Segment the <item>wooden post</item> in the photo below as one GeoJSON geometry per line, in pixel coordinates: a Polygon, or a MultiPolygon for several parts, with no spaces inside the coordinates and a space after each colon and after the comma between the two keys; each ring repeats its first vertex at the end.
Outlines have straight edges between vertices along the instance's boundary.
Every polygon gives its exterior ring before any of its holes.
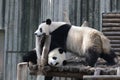
{"type": "Polygon", "coordinates": [[[98,68],[96,68],[94,74],[94,76],[99,75],[100,75],[100,71],[102,71],[98,68]]]}
{"type": "Polygon", "coordinates": [[[120,67],[118,67],[117,70],[117,75],[120,76],[120,67]]]}
{"type": "Polygon", "coordinates": [[[19,63],[17,66],[17,80],[27,80],[27,73],[28,67],[27,66],[27,62],[21,62],[23,63],[19,63]]]}

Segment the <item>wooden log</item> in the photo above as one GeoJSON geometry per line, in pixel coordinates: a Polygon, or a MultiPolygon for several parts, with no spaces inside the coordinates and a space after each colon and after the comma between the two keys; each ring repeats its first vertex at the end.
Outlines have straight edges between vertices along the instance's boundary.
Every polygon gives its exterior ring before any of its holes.
{"type": "Polygon", "coordinates": [[[101,69],[100,68],[96,68],[94,74],[94,76],[99,75],[100,75],[101,69]]]}
{"type": "Polygon", "coordinates": [[[103,18],[120,18],[120,14],[119,13],[117,14],[118,13],[114,14],[110,13],[112,14],[103,14],[103,18]]]}
{"type": "Polygon", "coordinates": [[[120,76],[120,67],[118,67],[117,70],[117,75],[120,76]]]}
{"type": "Polygon", "coordinates": [[[120,40],[111,40],[111,43],[114,44],[120,44],[120,40]]]}
{"type": "Polygon", "coordinates": [[[108,18],[103,18],[102,21],[104,23],[120,23],[120,19],[118,18],[112,18],[114,19],[108,18]]]}
{"type": "Polygon", "coordinates": [[[106,36],[111,40],[120,40],[120,36],[106,36]]]}
{"type": "Polygon", "coordinates": [[[108,32],[102,32],[106,35],[114,36],[117,35],[115,36],[120,36],[120,32],[112,31],[108,32]]]}
{"type": "Polygon", "coordinates": [[[106,27],[120,27],[120,23],[103,23],[103,25],[101,26],[106,27]]]}
{"type": "Polygon", "coordinates": [[[27,80],[27,73],[28,67],[27,66],[27,62],[21,62],[23,63],[19,63],[17,66],[17,80],[27,80]]]}
{"type": "MultiPolygon", "coordinates": [[[[113,75],[113,77],[117,74],[119,74],[119,71],[116,70],[119,68],[116,68],[120,65],[110,66],[102,66],[92,67],[80,65],[78,66],[66,66],[56,67],[46,66],[42,67],[43,71],[42,69],[43,73],[42,74],[46,76],[52,76],[67,77],[72,77],[81,78],[85,75],[90,75],[90,76],[94,75],[95,77],[99,75],[99,74],[104,75],[113,75]]],[[[106,76],[105,77],[106,79],[106,76]]]]}
{"type": "Polygon", "coordinates": [[[81,78],[81,76],[86,75],[93,75],[94,74],[95,76],[99,74],[106,75],[116,75],[117,74],[117,70],[116,70],[115,66],[103,67],[99,67],[93,68],[95,67],[81,66],[69,66],[55,67],[45,66],[44,68],[44,72],[47,72],[43,74],[47,76],[58,76],[71,77],[71,76],[74,77],[81,78]],[[94,73],[96,69],[97,71],[98,69],[97,73],[94,73]],[[76,75],[82,75],[80,76],[76,77],[78,76],[76,75]],[[67,75],[64,75],[65,74],[67,75]]]}
{"type": "Polygon", "coordinates": [[[83,80],[120,80],[120,76],[114,75],[98,75],[94,76],[87,75],[83,76],[83,80]]]}
{"type": "Polygon", "coordinates": [[[109,27],[105,27],[101,28],[104,30],[102,30],[103,32],[106,31],[120,31],[120,27],[113,27],[107,26],[109,27]]]}

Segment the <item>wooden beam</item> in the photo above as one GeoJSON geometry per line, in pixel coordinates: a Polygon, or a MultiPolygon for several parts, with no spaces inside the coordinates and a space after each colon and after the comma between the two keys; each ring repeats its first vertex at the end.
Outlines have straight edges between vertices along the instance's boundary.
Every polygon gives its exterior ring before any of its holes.
{"type": "Polygon", "coordinates": [[[28,67],[27,66],[27,62],[21,62],[23,63],[19,63],[17,66],[17,80],[27,80],[27,73],[28,67]]]}
{"type": "Polygon", "coordinates": [[[82,77],[84,78],[82,79],[87,80],[120,80],[120,76],[114,75],[98,75],[94,76],[86,75],[82,77]]]}

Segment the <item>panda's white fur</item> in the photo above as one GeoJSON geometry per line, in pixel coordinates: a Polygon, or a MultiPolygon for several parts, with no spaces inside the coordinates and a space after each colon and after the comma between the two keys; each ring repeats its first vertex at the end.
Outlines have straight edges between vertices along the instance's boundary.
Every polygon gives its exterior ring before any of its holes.
{"type": "Polygon", "coordinates": [[[98,47],[99,52],[102,51],[107,54],[109,54],[111,48],[109,39],[103,35],[104,34],[95,29],[88,27],[82,27],[76,26],[72,26],[68,34],[67,41],[67,48],[72,51],[76,51],[74,52],[81,54],[79,55],[84,55],[84,54],[88,48],[89,48],[95,45],[95,42],[93,42],[93,35],[94,37],[95,35],[94,39],[100,40],[101,42],[99,45],[101,45],[102,46],[101,50],[100,49],[98,45],[98,47]],[[101,44],[102,43],[102,44],[102,45],[101,44]]]}
{"type": "Polygon", "coordinates": [[[61,49],[61,53],[60,50],[59,52],[60,48],[55,48],[55,49],[49,52],[48,57],[48,64],[52,66],[57,66],[55,67],[62,66],[63,65],[65,60],[66,60],[66,55],[65,51],[61,49]]]}
{"type": "Polygon", "coordinates": [[[46,23],[44,23],[40,24],[38,28],[35,32],[35,34],[36,32],[38,36],[42,35],[42,33],[46,33],[46,35],[49,35],[51,31],[52,32],[56,29],[61,25],[66,24],[65,22],[52,22],[52,24],[50,25],[46,25],[46,23]],[[41,34],[40,29],[42,26],[43,28],[42,32],[43,31],[41,34]],[[50,28],[51,25],[52,28],[50,28]]]}
{"type": "Polygon", "coordinates": [[[116,57],[115,53],[111,50],[110,42],[108,38],[104,36],[101,32],[95,29],[88,27],[83,27],[71,25],[69,25],[64,22],[50,22],[52,21],[48,19],[47,21],[46,19],[46,23],[41,23],[35,33],[35,35],[40,36],[44,34],[49,35],[51,35],[52,36],[54,41],[50,41],[52,42],[52,45],[55,41],[57,45],[57,46],[56,45],[53,49],[57,47],[58,47],[66,48],[67,50],[77,54],[81,56],[81,55],[86,56],[86,57],[88,64],[88,65],[93,66],[97,60],[98,57],[100,57],[104,58],[107,62],[111,64],[115,64],[114,58],[116,57]],[[62,43],[58,40],[59,39],[62,40],[62,43]],[[57,37],[58,39],[54,39],[57,37]],[[63,46],[64,44],[65,46],[65,47],[63,46]],[[43,30],[40,30],[41,29],[43,30]],[[63,34],[64,33],[66,34],[63,34]],[[62,37],[63,36],[65,37],[62,37]]]}

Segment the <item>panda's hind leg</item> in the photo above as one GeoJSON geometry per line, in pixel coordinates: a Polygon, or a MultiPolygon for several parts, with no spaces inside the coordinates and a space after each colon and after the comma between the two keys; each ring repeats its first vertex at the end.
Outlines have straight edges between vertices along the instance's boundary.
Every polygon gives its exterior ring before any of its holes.
{"type": "Polygon", "coordinates": [[[102,58],[107,61],[107,65],[115,65],[117,62],[117,56],[112,49],[111,51],[110,49],[110,53],[103,53],[99,56],[102,58]]]}
{"type": "Polygon", "coordinates": [[[92,48],[90,48],[86,51],[85,56],[86,62],[89,66],[94,67],[96,62],[97,62],[97,60],[100,55],[99,54],[93,46],[92,48]]]}
{"type": "Polygon", "coordinates": [[[87,50],[85,52],[86,62],[87,62],[89,66],[94,66],[97,61],[98,57],[100,57],[100,55],[102,48],[102,44],[101,46],[102,42],[100,36],[96,33],[91,33],[93,34],[89,34],[87,37],[87,40],[89,41],[85,42],[85,46],[86,46],[87,48],[83,50],[87,50]],[[90,44],[87,44],[87,47],[86,45],[86,43],[88,43],[90,44]]]}

